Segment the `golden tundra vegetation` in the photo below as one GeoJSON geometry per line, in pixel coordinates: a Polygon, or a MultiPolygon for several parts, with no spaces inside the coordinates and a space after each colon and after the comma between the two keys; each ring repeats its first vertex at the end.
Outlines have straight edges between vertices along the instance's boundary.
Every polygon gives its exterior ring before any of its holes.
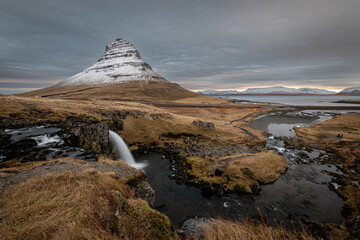
{"type": "MultiPolygon", "coordinates": [[[[3,239],[128,239],[183,239],[171,229],[171,222],[166,216],[150,208],[146,201],[134,197],[134,192],[127,183],[132,178],[117,178],[113,172],[102,173],[91,169],[78,173],[67,172],[56,174],[45,174],[28,180],[8,190],[0,196],[1,214],[0,233],[3,239]]],[[[193,237],[197,239],[304,239],[314,239],[307,232],[293,232],[281,227],[270,227],[264,222],[259,224],[249,220],[238,222],[232,222],[225,220],[217,220],[198,235],[193,237]]],[[[43,163],[39,162],[28,164],[21,168],[1,170],[1,174],[11,171],[24,171],[30,168],[35,168],[43,163]]],[[[80,164],[73,159],[58,159],[61,163],[65,161],[74,164],[80,164]]]]}
{"type": "MultiPolygon", "coordinates": [[[[195,137],[199,144],[222,148],[231,145],[239,145],[251,150],[243,154],[231,154],[219,157],[187,156],[185,162],[191,166],[187,173],[194,176],[192,181],[216,183],[227,186],[229,191],[239,188],[243,192],[251,192],[251,186],[275,181],[287,167],[285,159],[271,151],[260,150],[266,140],[263,132],[249,128],[248,124],[256,115],[278,109],[278,106],[264,106],[249,104],[235,104],[225,100],[197,94],[173,86],[176,91],[170,91],[167,86],[156,86],[156,94],[146,85],[140,86],[141,94],[130,85],[107,87],[100,91],[90,87],[86,89],[78,87],[68,90],[47,89],[17,96],[0,96],[0,118],[15,120],[26,119],[35,124],[66,121],[70,117],[80,117],[106,123],[110,120],[100,113],[107,111],[137,112],[123,120],[123,129],[118,131],[133,151],[145,146],[163,147],[169,143],[180,145],[187,141],[188,136],[195,137]],[[202,128],[192,123],[199,120],[205,122],[213,122],[215,129],[202,128]],[[213,175],[215,168],[223,171],[222,176],[213,175]],[[164,105],[157,105],[155,101],[169,103],[164,105]],[[123,94],[119,94],[120,88],[123,94]]],[[[127,179],[117,178],[112,172],[102,173],[90,169],[80,173],[68,173],[49,174],[29,179],[5,191],[0,197],[1,213],[0,234],[5,239],[175,239],[180,238],[171,228],[171,224],[167,217],[149,207],[145,201],[135,198],[127,179]]],[[[310,235],[304,232],[293,232],[280,227],[271,227],[265,223],[255,223],[250,220],[239,223],[218,220],[212,228],[202,234],[201,239],[311,239],[310,235]]],[[[13,163],[1,170],[3,175],[9,172],[20,172],[38,165],[13,163]]]]}
{"type": "MultiPolygon", "coordinates": [[[[171,229],[171,222],[166,216],[150,208],[146,201],[134,197],[134,192],[127,183],[129,178],[117,178],[113,172],[102,173],[89,168],[79,173],[65,172],[57,174],[46,174],[32,178],[6,191],[0,197],[1,213],[0,234],[3,239],[171,239],[174,235],[171,229]]],[[[23,171],[30,168],[35,168],[43,163],[28,164],[21,169],[17,168],[16,171],[23,171]]],[[[60,160],[60,162],[68,161],[73,164],[80,164],[71,159],[60,160]]],[[[1,170],[2,175],[8,170],[1,170]]]]}

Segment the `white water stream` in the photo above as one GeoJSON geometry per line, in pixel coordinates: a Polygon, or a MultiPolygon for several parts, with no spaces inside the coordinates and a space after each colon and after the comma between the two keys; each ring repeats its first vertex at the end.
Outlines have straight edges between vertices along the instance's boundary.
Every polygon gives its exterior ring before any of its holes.
{"type": "Polygon", "coordinates": [[[136,163],[135,159],[134,158],[126,144],[122,138],[116,133],[110,130],[109,131],[109,137],[110,143],[115,151],[115,153],[116,157],[121,159],[128,164],[133,167],[137,169],[142,169],[148,164],[144,163],[136,163]]]}

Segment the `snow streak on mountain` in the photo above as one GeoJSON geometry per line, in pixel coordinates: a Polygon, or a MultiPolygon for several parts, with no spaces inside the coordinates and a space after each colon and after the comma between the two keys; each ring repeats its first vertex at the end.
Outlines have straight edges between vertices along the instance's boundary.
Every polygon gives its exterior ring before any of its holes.
{"type": "Polygon", "coordinates": [[[144,61],[134,46],[125,40],[120,38],[106,46],[105,54],[94,64],[94,65],[71,77],[62,81],[57,84],[59,86],[73,86],[82,85],[101,84],[122,83],[130,81],[149,80],[160,82],[168,82],[158,74],[152,70],[151,66],[144,61]]]}

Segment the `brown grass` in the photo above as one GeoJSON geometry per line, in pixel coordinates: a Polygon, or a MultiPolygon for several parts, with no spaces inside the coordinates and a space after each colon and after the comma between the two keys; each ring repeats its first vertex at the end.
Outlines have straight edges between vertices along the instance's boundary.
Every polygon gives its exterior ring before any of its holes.
{"type": "Polygon", "coordinates": [[[252,193],[251,186],[261,183],[267,183],[274,182],[287,168],[287,163],[285,159],[271,150],[261,151],[263,152],[239,154],[214,159],[195,157],[191,157],[187,158],[187,162],[192,166],[188,173],[196,178],[191,181],[195,183],[203,181],[213,183],[221,184],[228,191],[232,191],[236,188],[242,191],[252,193]],[[220,176],[215,176],[215,169],[221,169],[224,173],[220,176]]]}
{"type": "Polygon", "coordinates": [[[213,142],[217,142],[217,135],[229,142],[239,144],[247,144],[254,145],[266,141],[261,132],[254,130],[247,126],[247,122],[257,114],[261,112],[261,109],[243,108],[245,109],[201,108],[158,108],[150,105],[133,102],[129,102],[111,101],[111,105],[108,101],[88,101],[53,99],[40,99],[9,96],[0,96],[0,104],[2,107],[0,114],[0,118],[21,119],[29,119],[35,124],[41,120],[52,121],[64,121],[71,116],[90,118],[99,121],[106,122],[109,120],[99,113],[103,111],[132,111],[134,110],[146,113],[136,118],[129,116],[124,121],[124,130],[119,132],[126,142],[132,144],[147,144],[160,141],[161,135],[171,133],[176,135],[189,133],[195,135],[203,135],[207,138],[209,143],[213,142]],[[215,131],[210,131],[197,127],[192,124],[193,120],[212,121],[215,125],[215,131]],[[245,119],[233,124],[241,127],[254,134],[255,138],[250,138],[241,130],[230,125],[230,121],[245,118],[245,119]],[[172,119],[159,118],[155,120],[150,117],[151,114],[171,114],[172,119]],[[249,119],[245,117],[254,113],[249,119]]]}
{"type": "Polygon", "coordinates": [[[310,239],[316,239],[308,233],[304,231],[298,232],[293,232],[283,227],[271,227],[265,223],[256,223],[251,220],[247,220],[240,222],[233,222],[226,220],[217,220],[213,223],[209,224],[201,235],[196,237],[196,239],[209,240],[220,240],[224,239],[229,240],[288,240],[303,239],[301,240],[310,239]]]}
{"type": "Polygon", "coordinates": [[[38,90],[31,92],[19,94],[21,96],[27,96],[34,97],[34,96],[50,98],[77,99],[97,99],[120,100],[152,101],[169,101],[178,100],[184,98],[203,96],[203,95],[187,90],[177,84],[168,82],[159,82],[149,81],[146,83],[143,81],[135,81],[130,83],[99,85],[88,85],[68,87],[57,87],[55,86],[38,90]]]}
{"type": "Polygon", "coordinates": [[[171,237],[170,222],[166,216],[151,209],[145,201],[133,198],[133,192],[128,185],[118,181],[113,174],[100,173],[90,170],[80,174],[68,173],[57,175],[45,175],[28,181],[8,190],[0,196],[1,213],[0,234],[3,239],[155,239],[167,239],[171,237]]]}
{"type": "Polygon", "coordinates": [[[306,127],[301,127],[295,128],[297,135],[306,139],[313,142],[318,141],[324,142],[331,141],[356,141],[360,139],[360,114],[345,114],[336,116],[332,119],[312,126],[306,127]],[[338,133],[343,135],[341,139],[337,137],[338,133]]]}

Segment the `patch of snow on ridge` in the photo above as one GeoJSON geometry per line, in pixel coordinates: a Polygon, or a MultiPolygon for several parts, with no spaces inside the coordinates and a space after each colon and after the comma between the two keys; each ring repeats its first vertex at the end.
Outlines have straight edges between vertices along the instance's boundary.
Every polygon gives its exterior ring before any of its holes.
{"type": "Polygon", "coordinates": [[[151,66],[144,61],[134,46],[125,40],[120,38],[106,46],[105,54],[92,66],[73,76],[58,83],[57,86],[76,86],[80,85],[103,84],[120,83],[139,80],[148,80],[160,82],[165,82],[167,81],[154,71],[152,70],[151,66]]]}
{"type": "Polygon", "coordinates": [[[356,92],[360,92],[360,86],[356,87],[346,88],[340,92],[338,93],[343,94],[350,94],[356,92]]]}

